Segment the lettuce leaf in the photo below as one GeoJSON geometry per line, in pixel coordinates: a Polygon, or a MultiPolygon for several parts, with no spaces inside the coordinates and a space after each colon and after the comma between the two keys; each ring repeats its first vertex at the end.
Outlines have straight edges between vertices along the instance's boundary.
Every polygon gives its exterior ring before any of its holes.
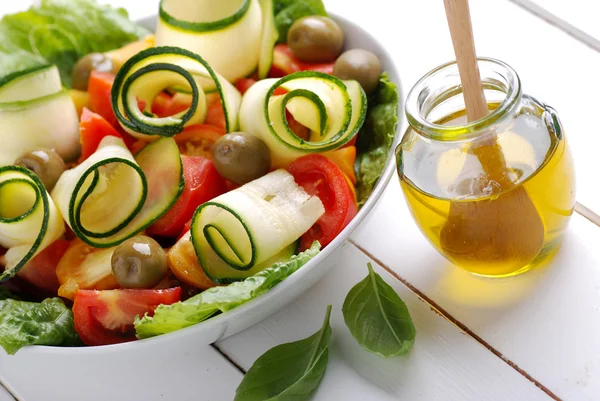
{"type": "Polygon", "coordinates": [[[359,206],[363,205],[370,195],[383,172],[396,131],[398,123],[399,96],[396,85],[391,81],[385,72],[381,77],[378,87],[368,100],[368,109],[366,121],[358,135],[357,146],[357,156],[355,167],[357,178],[357,199],[359,206]]]}
{"type": "Polygon", "coordinates": [[[60,298],[45,299],[40,303],[28,302],[11,299],[0,300],[0,344],[8,354],[13,354],[23,347],[30,345],[50,345],[73,346],[82,344],[74,328],[72,311],[66,307],[60,298]]]}
{"type": "Polygon", "coordinates": [[[5,16],[0,21],[0,82],[8,73],[15,73],[17,69],[27,70],[40,65],[55,65],[60,69],[63,85],[70,87],[72,69],[77,60],[87,54],[94,52],[105,52],[135,41],[148,34],[146,30],[130,21],[125,10],[98,4],[93,0],[42,0],[39,7],[32,7],[27,11],[5,16]],[[6,55],[17,54],[11,58],[6,55]]]}
{"type": "Polygon", "coordinates": [[[279,43],[286,43],[289,29],[294,22],[302,17],[315,15],[328,16],[322,0],[274,0],[274,9],[276,26],[279,33],[279,43]]]}
{"type": "Polygon", "coordinates": [[[147,338],[175,331],[201,322],[219,312],[225,312],[235,308],[261,295],[284,280],[304,265],[320,252],[320,244],[316,241],[309,250],[292,257],[286,262],[277,263],[257,274],[242,281],[233,283],[227,286],[211,288],[185,301],[169,305],[161,305],[155,310],[153,318],[147,314],[143,317],[136,317],[134,325],[138,339],[147,338]]]}

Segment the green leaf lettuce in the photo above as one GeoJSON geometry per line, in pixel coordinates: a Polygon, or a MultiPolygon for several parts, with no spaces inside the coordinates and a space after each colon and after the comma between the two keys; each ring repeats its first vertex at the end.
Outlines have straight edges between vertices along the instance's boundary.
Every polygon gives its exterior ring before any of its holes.
{"type": "Polygon", "coordinates": [[[243,281],[233,283],[227,286],[211,288],[185,301],[169,305],[161,305],[155,311],[153,316],[136,317],[134,325],[136,330],[137,337],[141,339],[168,333],[202,322],[218,312],[225,312],[235,308],[263,294],[299,269],[319,253],[321,245],[316,241],[311,248],[300,254],[292,257],[286,262],[277,263],[270,267],[243,281]]]}
{"type": "Polygon", "coordinates": [[[59,298],[51,298],[39,303],[20,301],[12,299],[5,299],[0,301],[0,344],[8,354],[13,354],[23,347],[30,345],[38,345],[69,346],[80,345],[80,340],[74,328],[73,314],[59,298]]]}
{"type": "Polygon", "coordinates": [[[376,90],[370,97],[368,103],[368,109],[366,121],[358,135],[357,146],[357,158],[355,166],[357,177],[357,200],[360,206],[364,204],[372,192],[383,171],[395,136],[398,123],[399,96],[396,85],[390,81],[388,75],[384,73],[376,90]]]}
{"type": "Polygon", "coordinates": [[[148,34],[146,30],[129,20],[125,10],[98,4],[93,0],[42,0],[39,7],[32,7],[27,11],[5,16],[0,21],[0,82],[7,74],[43,65],[57,65],[60,71],[63,84],[70,87],[72,69],[77,60],[87,54],[94,52],[104,52],[121,47],[148,34]]]}

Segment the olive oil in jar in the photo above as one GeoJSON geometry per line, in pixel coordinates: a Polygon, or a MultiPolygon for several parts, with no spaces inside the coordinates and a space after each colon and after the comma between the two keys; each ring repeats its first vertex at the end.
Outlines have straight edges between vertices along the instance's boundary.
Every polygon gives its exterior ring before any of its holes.
{"type": "MultiPolygon", "coordinates": [[[[560,132],[556,135],[550,131],[542,119],[533,115],[525,113],[516,116],[506,131],[496,133],[495,142],[504,159],[505,176],[510,178],[503,182],[490,179],[483,166],[495,162],[483,159],[472,150],[477,146],[472,141],[446,151],[429,143],[427,149],[415,150],[420,154],[417,168],[413,168],[410,175],[402,175],[401,184],[411,212],[418,225],[433,245],[452,262],[473,273],[486,276],[509,276],[521,273],[543,262],[555,253],[571,215],[575,202],[573,161],[565,140],[560,132]],[[512,210],[490,204],[517,193],[526,193],[531,201],[526,202],[534,208],[529,215],[543,223],[543,239],[537,244],[529,244],[528,249],[536,252],[508,251],[500,248],[511,242],[518,244],[533,240],[530,235],[507,216],[512,210]]],[[[460,126],[465,124],[465,110],[444,118],[435,124],[450,126],[460,126]]],[[[408,146],[419,147],[419,142],[408,146]]],[[[489,105],[492,110],[499,105],[489,105]]],[[[493,156],[494,152],[484,153],[493,156]]]]}

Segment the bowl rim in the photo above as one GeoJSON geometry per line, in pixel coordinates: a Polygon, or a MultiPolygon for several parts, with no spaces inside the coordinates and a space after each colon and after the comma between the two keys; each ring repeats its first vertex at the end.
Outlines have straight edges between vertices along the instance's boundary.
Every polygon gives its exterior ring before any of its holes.
{"type": "MultiPolygon", "coordinates": [[[[345,29],[349,27],[377,46],[376,51],[385,57],[384,72],[389,74],[399,93],[398,120],[396,131],[383,172],[371,194],[357,215],[339,235],[322,251],[299,270],[265,293],[231,310],[212,317],[204,321],[170,333],[131,342],[110,345],[98,346],[69,347],[34,345],[25,347],[18,351],[17,355],[30,354],[42,355],[81,356],[93,355],[132,350],[138,351],[163,345],[180,340],[185,337],[192,337],[202,331],[208,332],[223,324],[219,337],[214,342],[221,340],[227,327],[226,322],[231,321],[270,301],[308,275],[320,264],[340,248],[348,239],[369,214],[381,197],[394,173],[395,167],[395,149],[401,141],[404,119],[404,105],[403,90],[397,67],[390,54],[380,41],[357,23],[330,11],[331,17],[341,23],[345,29]]],[[[155,23],[158,15],[153,15],[134,21],[147,26],[155,23]]]]}

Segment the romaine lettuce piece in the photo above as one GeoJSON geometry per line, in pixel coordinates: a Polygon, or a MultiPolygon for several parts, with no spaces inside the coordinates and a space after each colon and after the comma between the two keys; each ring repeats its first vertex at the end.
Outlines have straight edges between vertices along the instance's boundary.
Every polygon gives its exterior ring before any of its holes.
{"type": "Polygon", "coordinates": [[[26,11],[6,16],[0,20],[0,84],[8,71],[14,73],[15,67],[14,60],[4,55],[14,54],[16,48],[19,54],[17,61],[22,64],[23,70],[38,65],[56,65],[60,71],[63,84],[70,87],[72,69],[77,60],[83,56],[92,52],[105,52],[135,41],[149,33],[146,30],[129,20],[125,10],[98,4],[93,0],[42,0],[39,7],[35,6],[26,11]]]}
{"type": "Polygon", "coordinates": [[[143,339],[175,331],[204,321],[218,312],[225,312],[235,308],[263,294],[299,269],[319,253],[321,247],[319,243],[315,242],[310,249],[290,258],[287,262],[280,262],[243,281],[233,283],[227,286],[211,288],[185,301],[169,305],[161,305],[155,310],[153,318],[147,315],[141,318],[137,316],[134,324],[138,338],[143,339]]]}
{"type": "Polygon", "coordinates": [[[386,73],[381,76],[379,85],[375,92],[369,97],[366,121],[358,135],[357,146],[357,157],[355,167],[357,178],[357,200],[360,207],[364,204],[372,192],[384,169],[396,131],[398,123],[399,96],[396,85],[391,81],[386,73]]]}
{"type": "Polygon", "coordinates": [[[30,345],[38,345],[73,346],[81,344],[79,337],[74,328],[72,311],[66,307],[62,300],[58,298],[47,299],[40,303],[20,301],[8,298],[0,301],[0,344],[8,354],[13,354],[23,347],[30,345]]]}

